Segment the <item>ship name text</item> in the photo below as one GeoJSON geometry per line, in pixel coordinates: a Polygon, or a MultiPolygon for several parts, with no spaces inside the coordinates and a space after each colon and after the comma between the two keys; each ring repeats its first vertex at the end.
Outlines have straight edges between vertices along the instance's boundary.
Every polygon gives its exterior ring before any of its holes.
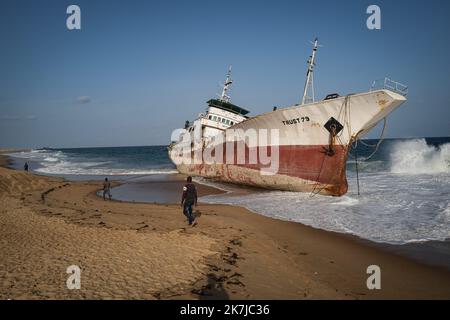
{"type": "Polygon", "coordinates": [[[305,117],[300,117],[292,119],[287,120],[283,120],[282,123],[285,125],[301,124],[302,123],[311,121],[309,120],[311,119],[307,116],[303,116],[305,117]]]}

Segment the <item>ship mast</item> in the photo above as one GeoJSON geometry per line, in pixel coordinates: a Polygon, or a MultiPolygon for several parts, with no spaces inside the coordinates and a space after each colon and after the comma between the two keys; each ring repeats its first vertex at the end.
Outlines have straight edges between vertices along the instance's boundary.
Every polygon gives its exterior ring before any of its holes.
{"type": "Polygon", "coordinates": [[[318,38],[316,37],[313,44],[313,51],[307,62],[308,63],[308,67],[306,75],[306,80],[304,88],[304,91],[301,103],[301,105],[314,102],[314,94],[313,75],[313,71],[315,64],[315,56],[319,45],[318,44],[318,38]]]}
{"type": "Polygon", "coordinates": [[[230,102],[231,97],[227,95],[227,92],[230,88],[232,83],[231,74],[231,66],[229,66],[229,67],[225,83],[223,84],[223,88],[222,93],[220,97],[220,100],[226,102],[230,102]]]}

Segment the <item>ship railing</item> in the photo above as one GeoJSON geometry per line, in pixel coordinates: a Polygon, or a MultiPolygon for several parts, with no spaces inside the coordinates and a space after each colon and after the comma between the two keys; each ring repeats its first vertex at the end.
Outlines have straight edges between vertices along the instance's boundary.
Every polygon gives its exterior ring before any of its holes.
{"type": "Polygon", "coordinates": [[[385,89],[398,93],[404,96],[408,95],[408,86],[405,85],[399,82],[398,82],[386,77],[386,78],[373,81],[370,91],[385,89]]]}

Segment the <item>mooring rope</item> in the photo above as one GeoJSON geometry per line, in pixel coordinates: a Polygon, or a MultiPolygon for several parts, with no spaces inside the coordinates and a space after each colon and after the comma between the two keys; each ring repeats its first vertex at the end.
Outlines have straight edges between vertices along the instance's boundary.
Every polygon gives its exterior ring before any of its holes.
{"type": "Polygon", "coordinates": [[[374,154],[378,151],[379,147],[384,139],[384,136],[385,130],[387,126],[387,119],[386,117],[382,120],[384,120],[383,128],[378,141],[376,145],[372,145],[365,143],[361,140],[358,141],[362,142],[360,143],[368,147],[373,147],[376,149],[370,154],[371,155],[363,160],[364,161],[366,161],[371,159],[374,154]]]}
{"type": "Polygon", "coordinates": [[[358,196],[360,195],[360,191],[359,176],[359,170],[358,165],[357,150],[355,146],[355,164],[356,168],[357,182],[357,192],[358,196]]]}
{"type": "Polygon", "coordinates": [[[363,160],[364,162],[369,160],[375,155],[379,148],[379,147],[384,139],[384,136],[385,130],[387,126],[387,119],[386,117],[382,120],[384,120],[383,128],[377,143],[374,145],[368,144],[357,138],[355,139],[354,144],[352,144],[351,148],[354,149],[354,154],[356,171],[357,179],[357,189],[358,197],[360,194],[359,171],[358,163],[357,150],[358,141],[365,146],[375,148],[373,152],[366,158],[363,160]]]}

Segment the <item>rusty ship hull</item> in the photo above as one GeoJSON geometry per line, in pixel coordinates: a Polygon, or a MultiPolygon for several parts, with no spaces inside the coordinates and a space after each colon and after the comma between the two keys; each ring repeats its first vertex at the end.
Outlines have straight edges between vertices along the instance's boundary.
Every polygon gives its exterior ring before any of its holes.
{"type": "Polygon", "coordinates": [[[181,142],[171,144],[169,148],[169,156],[176,165],[179,172],[184,174],[209,178],[216,180],[271,189],[307,192],[315,192],[326,195],[341,196],[347,192],[346,163],[350,147],[353,142],[367,133],[394,110],[407,100],[404,96],[394,91],[384,89],[357,94],[354,94],[304,105],[280,109],[249,118],[217,133],[224,136],[224,142],[228,131],[240,129],[245,130],[276,129],[279,133],[279,140],[276,146],[278,151],[278,168],[274,174],[266,175],[261,173],[265,166],[259,163],[251,163],[249,156],[252,152],[267,151],[268,145],[248,145],[244,136],[245,150],[245,163],[237,161],[236,156],[232,160],[224,158],[228,148],[234,148],[233,153],[237,153],[237,142],[230,143],[222,142],[223,159],[212,163],[194,158],[206,148],[217,148],[217,143],[213,145],[217,139],[206,138],[203,132],[210,124],[208,119],[202,119],[200,139],[196,140],[188,147],[181,142]],[[340,128],[339,132],[330,132],[329,128],[330,120],[340,128]]]}

